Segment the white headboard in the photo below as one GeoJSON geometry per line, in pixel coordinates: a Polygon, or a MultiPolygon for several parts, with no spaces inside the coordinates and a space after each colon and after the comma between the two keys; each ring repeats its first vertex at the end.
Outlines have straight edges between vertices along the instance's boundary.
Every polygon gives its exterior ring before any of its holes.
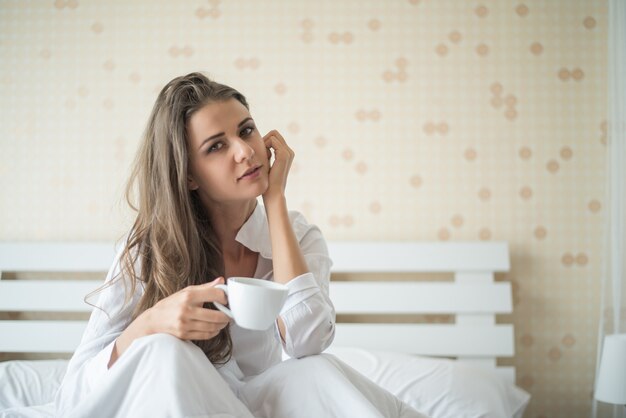
{"type": "MultiPolygon", "coordinates": [[[[513,324],[496,324],[495,315],[512,313],[511,283],[494,281],[494,273],[509,271],[508,244],[500,242],[329,242],[329,250],[334,262],[330,293],[338,315],[385,314],[450,314],[455,318],[452,323],[338,323],[333,346],[351,346],[424,355],[453,357],[495,369],[497,357],[512,357],[514,353],[513,324]],[[368,281],[336,281],[343,273],[354,274],[367,273],[368,281]],[[453,273],[453,281],[429,280],[422,273],[453,273]],[[395,273],[420,275],[420,281],[394,280],[395,273]]],[[[100,286],[114,258],[113,243],[16,243],[0,242],[0,272],[73,272],[73,280],[8,280],[0,279],[0,312],[89,312],[92,307],[82,302],[85,295],[100,286]],[[76,280],[76,273],[102,272],[102,280],[76,280]]],[[[0,320],[0,352],[39,353],[71,353],[79,342],[86,322],[73,320],[13,320],[0,320]]],[[[515,377],[514,367],[497,367],[512,382],[515,377]]]]}

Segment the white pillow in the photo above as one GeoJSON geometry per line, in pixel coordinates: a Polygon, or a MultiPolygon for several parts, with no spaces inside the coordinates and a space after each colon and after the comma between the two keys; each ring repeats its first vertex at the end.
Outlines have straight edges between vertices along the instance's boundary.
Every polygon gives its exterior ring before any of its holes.
{"type": "Polygon", "coordinates": [[[360,372],[419,411],[433,418],[459,418],[468,417],[521,418],[530,398],[529,394],[511,383],[506,382],[497,372],[451,360],[416,356],[390,352],[382,352],[353,348],[329,348],[326,352],[334,355],[360,372]]]}
{"type": "Polygon", "coordinates": [[[46,404],[52,401],[66,370],[68,360],[15,360],[11,361],[0,362],[0,382],[2,382],[2,389],[0,393],[0,410],[14,407],[46,404]]]}

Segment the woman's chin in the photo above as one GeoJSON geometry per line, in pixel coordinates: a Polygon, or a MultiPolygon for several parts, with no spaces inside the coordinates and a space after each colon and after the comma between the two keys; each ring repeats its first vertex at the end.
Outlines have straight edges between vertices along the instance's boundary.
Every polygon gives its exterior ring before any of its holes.
{"type": "Polygon", "coordinates": [[[257,192],[256,197],[262,196],[268,189],[269,187],[269,183],[268,181],[264,181],[263,184],[259,184],[259,188],[257,192]]]}

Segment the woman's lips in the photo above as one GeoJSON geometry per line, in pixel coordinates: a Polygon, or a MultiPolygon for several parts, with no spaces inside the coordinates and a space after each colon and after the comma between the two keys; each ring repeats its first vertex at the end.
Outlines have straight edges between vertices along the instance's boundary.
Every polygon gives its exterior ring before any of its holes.
{"type": "Polygon", "coordinates": [[[238,180],[250,178],[253,178],[259,175],[260,173],[260,168],[263,166],[258,166],[254,168],[247,171],[241,177],[240,176],[238,180]]]}

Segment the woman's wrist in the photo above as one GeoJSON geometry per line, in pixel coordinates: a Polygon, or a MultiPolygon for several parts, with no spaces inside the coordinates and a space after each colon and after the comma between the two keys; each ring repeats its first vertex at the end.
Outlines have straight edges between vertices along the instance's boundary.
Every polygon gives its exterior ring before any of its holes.
{"type": "Polygon", "coordinates": [[[282,194],[267,195],[263,195],[263,204],[267,211],[271,211],[283,208],[284,206],[285,210],[287,204],[285,195],[281,193],[282,194]]]}
{"type": "Polygon", "coordinates": [[[137,338],[153,334],[158,331],[154,330],[152,324],[155,322],[151,320],[153,311],[151,307],[140,314],[132,324],[131,322],[131,326],[135,325],[135,329],[133,333],[136,339],[137,338]]]}

